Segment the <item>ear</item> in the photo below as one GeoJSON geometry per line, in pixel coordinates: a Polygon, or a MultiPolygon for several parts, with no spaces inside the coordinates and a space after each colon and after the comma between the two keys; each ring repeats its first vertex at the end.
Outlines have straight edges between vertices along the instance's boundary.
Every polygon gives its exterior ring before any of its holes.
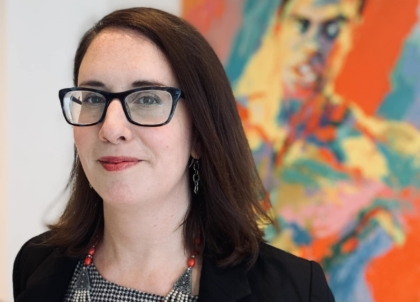
{"type": "Polygon", "coordinates": [[[193,132],[192,143],[191,152],[191,156],[196,159],[200,158],[202,154],[201,145],[200,140],[199,140],[197,131],[196,130],[193,132]]]}

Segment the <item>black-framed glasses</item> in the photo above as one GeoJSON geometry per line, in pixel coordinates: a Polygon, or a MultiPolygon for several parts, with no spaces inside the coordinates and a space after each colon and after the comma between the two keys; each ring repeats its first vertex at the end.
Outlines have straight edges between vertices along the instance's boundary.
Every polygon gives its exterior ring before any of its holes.
{"type": "Polygon", "coordinates": [[[112,100],[117,99],[121,102],[124,112],[129,122],[140,126],[153,127],[162,126],[169,123],[175,111],[176,106],[180,98],[184,96],[180,89],[172,87],[154,86],[143,87],[117,93],[113,93],[94,89],[79,87],[67,88],[59,90],[59,96],[63,113],[66,120],[69,124],[76,126],[89,126],[97,124],[104,120],[108,107],[112,100]]]}

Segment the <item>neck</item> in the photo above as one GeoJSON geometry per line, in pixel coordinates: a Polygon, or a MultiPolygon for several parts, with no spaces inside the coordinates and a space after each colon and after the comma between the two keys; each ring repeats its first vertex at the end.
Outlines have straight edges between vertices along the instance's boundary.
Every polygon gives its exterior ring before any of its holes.
{"type": "Polygon", "coordinates": [[[189,205],[189,194],[173,194],[174,197],[163,200],[156,200],[145,202],[140,206],[123,206],[113,203],[104,201],[104,232],[94,257],[94,264],[102,275],[110,281],[127,287],[163,295],[169,292],[175,282],[186,268],[189,255],[184,249],[183,224],[189,205]],[[184,196],[184,198],[176,198],[176,196],[184,196]]]}
{"type": "Polygon", "coordinates": [[[184,254],[183,233],[182,223],[183,223],[188,209],[189,203],[188,194],[180,194],[185,198],[169,198],[165,201],[151,200],[139,206],[117,206],[113,203],[104,201],[104,221],[105,221],[103,238],[100,247],[104,254],[112,257],[116,262],[123,258],[125,262],[132,261],[140,265],[144,264],[143,262],[149,263],[154,258],[158,258],[167,254],[184,254]]]}

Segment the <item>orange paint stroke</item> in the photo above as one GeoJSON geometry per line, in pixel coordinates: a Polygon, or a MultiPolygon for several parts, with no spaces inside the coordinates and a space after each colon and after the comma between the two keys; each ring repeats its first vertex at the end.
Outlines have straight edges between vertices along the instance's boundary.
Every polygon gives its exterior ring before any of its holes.
{"type": "Polygon", "coordinates": [[[413,205],[415,211],[404,217],[407,227],[405,244],[402,246],[395,246],[387,253],[373,260],[368,264],[366,276],[369,285],[373,292],[374,301],[386,302],[403,301],[420,301],[420,208],[420,200],[418,199],[413,205]]]}
{"type": "Polygon", "coordinates": [[[300,255],[305,258],[308,259],[314,260],[319,262],[321,261],[332,254],[331,247],[332,246],[338,241],[338,236],[336,235],[331,235],[331,236],[320,238],[314,238],[310,246],[307,246],[301,247],[300,255]]]}
{"type": "Polygon", "coordinates": [[[354,251],[358,246],[358,239],[354,237],[352,237],[345,241],[341,247],[341,250],[343,254],[348,254],[354,251]]]}
{"type": "Polygon", "coordinates": [[[356,103],[368,114],[373,114],[383,100],[384,96],[390,91],[390,75],[399,56],[404,42],[417,20],[416,12],[419,0],[405,0],[401,2],[391,1],[366,1],[365,10],[363,16],[363,24],[356,30],[353,50],[349,54],[344,65],[342,70],[335,83],[336,92],[343,97],[356,103]]]}
{"type": "MultiPolygon", "coordinates": [[[[262,127],[249,122],[249,109],[237,102],[238,103],[236,103],[239,115],[246,133],[248,133],[252,130],[255,131],[264,142],[269,142],[269,139],[264,130],[262,127]]],[[[265,95],[263,94],[257,94],[257,93],[249,96],[249,101],[252,101],[261,97],[265,95]]]]}
{"type": "Polygon", "coordinates": [[[226,6],[226,0],[214,0],[210,1],[206,0],[183,0],[182,3],[181,16],[194,26],[201,34],[205,35],[211,27],[212,23],[214,22],[224,14],[226,6]]]}
{"type": "Polygon", "coordinates": [[[333,126],[325,126],[327,127],[320,128],[314,131],[314,136],[319,140],[325,142],[329,142],[334,140],[336,136],[336,128],[333,126]]]}

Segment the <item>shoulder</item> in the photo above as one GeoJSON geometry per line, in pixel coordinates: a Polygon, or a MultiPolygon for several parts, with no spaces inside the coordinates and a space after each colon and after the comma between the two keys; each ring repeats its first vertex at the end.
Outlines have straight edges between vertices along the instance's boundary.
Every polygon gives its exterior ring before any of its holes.
{"type": "Polygon", "coordinates": [[[46,239],[50,236],[50,232],[46,232],[29,240],[22,246],[15,259],[13,267],[13,286],[14,294],[18,293],[25,287],[26,283],[29,278],[45,260],[53,253],[54,249],[53,247],[43,244],[46,239]]]}
{"type": "Polygon", "coordinates": [[[280,294],[288,296],[291,302],[298,299],[304,301],[335,301],[328,285],[323,271],[321,267],[318,263],[301,258],[266,244],[261,244],[258,258],[248,273],[248,279],[254,293],[262,290],[280,294]]]}
{"type": "Polygon", "coordinates": [[[252,269],[257,271],[261,270],[265,270],[269,269],[278,274],[289,274],[299,276],[306,276],[310,272],[311,266],[311,261],[298,257],[292,254],[264,243],[260,245],[259,255],[256,262],[252,269]]]}
{"type": "Polygon", "coordinates": [[[260,244],[259,255],[259,260],[262,261],[272,261],[280,263],[286,263],[290,265],[306,266],[309,265],[309,260],[296,256],[290,253],[270,245],[265,243],[261,243],[263,244],[260,244]]]}
{"type": "Polygon", "coordinates": [[[44,233],[32,238],[25,243],[21,248],[16,257],[14,264],[14,271],[17,270],[23,269],[27,271],[31,271],[35,268],[41,263],[54,251],[53,247],[43,243],[50,237],[50,232],[46,232],[44,233]]]}

